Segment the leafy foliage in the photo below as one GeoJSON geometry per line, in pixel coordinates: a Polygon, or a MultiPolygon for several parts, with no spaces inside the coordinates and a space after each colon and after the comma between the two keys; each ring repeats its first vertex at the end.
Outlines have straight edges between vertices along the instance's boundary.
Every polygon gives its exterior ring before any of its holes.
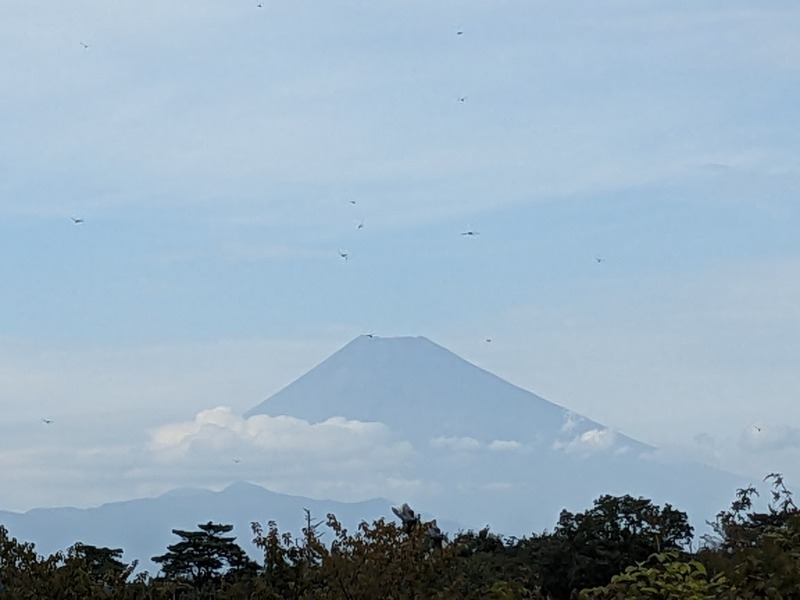
{"type": "Polygon", "coordinates": [[[793,501],[791,492],[785,486],[782,476],[774,473],[766,476],[765,481],[771,481],[770,500],[766,512],[759,512],[754,509],[754,499],[760,495],[754,486],[739,490],[729,510],[720,512],[712,524],[716,537],[706,538],[707,547],[699,553],[699,558],[716,571],[724,574],[735,585],[738,598],[772,598],[779,599],[800,597],[800,512],[793,501]]]}
{"type": "Polygon", "coordinates": [[[649,560],[626,568],[624,573],[614,576],[607,586],[584,590],[580,594],[581,600],[679,600],[688,599],[697,600],[734,598],[732,588],[724,575],[720,574],[710,576],[704,565],[696,560],[687,560],[677,552],[671,551],[652,555],[649,560]]]}
{"type": "Polygon", "coordinates": [[[324,521],[314,521],[309,512],[300,538],[279,531],[275,523],[252,523],[253,542],[263,555],[260,564],[249,557],[230,534],[233,526],[207,522],[194,531],[172,530],[180,539],[154,560],[162,567],[156,578],[145,572],[134,575],[137,563],[125,564],[120,548],[101,548],[80,543],[46,558],[37,554],[33,545],[19,542],[0,525],[0,598],[12,600],[143,600],[246,599],[257,600],[478,599],[517,600],[580,600],[785,599],[800,598],[800,515],[780,475],[771,474],[771,501],[766,511],[755,511],[756,487],[739,490],[730,508],[718,514],[703,548],[694,554],[686,549],[693,533],[684,513],[666,505],[662,508],[643,498],[602,496],[585,512],[562,511],[553,532],[521,538],[505,538],[488,530],[460,532],[449,543],[433,521],[425,523],[406,505],[395,512],[401,522],[363,522],[351,533],[332,514],[324,521]]]}
{"type": "Polygon", "coordinates": [[[555,599],[569,599],[573,591],[606,584],[616,574],[657,552],[678,549],[692,541],[692,530],[686,514],[667,505],[663,509],[645,498],[634,498],[628,495],[617,497],[606,495],[595,500],[593,508],[583,513],[572,514],[564,509],[554,532],[541,538],[538,556],[540,567],[542,590],[555,599]]]}

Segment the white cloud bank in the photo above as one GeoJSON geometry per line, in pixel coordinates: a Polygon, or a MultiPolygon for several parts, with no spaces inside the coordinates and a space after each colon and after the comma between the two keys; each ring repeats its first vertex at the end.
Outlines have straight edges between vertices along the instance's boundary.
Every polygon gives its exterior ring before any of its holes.
{"type": "Polygon", "coordinates": [[[614,446],[616,439],[616,435],[614,431],[608,428],[600,429],[595,428],[586,431],[575,436],[567,442],[559,441],[554,442],[553,449],[562,450],[568,453],[573,454],[589,455],[600,452],[604,452],[610,449],[614,446]]]}
{"type": "Polygon", "coordinates": [[[240,457],[245,456],[262,464],[280,461],[284,469],[292,465],[307,472],[309,464],[352,468],[368,464],[386,466],[407,456],[412,449],[408,443],[393,441],[387,427],[383,423],[361,421],[335,417],[316,423],[289,416],[257,415],[246,419],[234,414],[228,406],[220,406],[198,412],[193,420],[164,425],[151,431],[149,448],[156,458],[162,461],[182,461],[206,458],[213,462],[220,457],[226,462],[243,461],[240,457]]]}

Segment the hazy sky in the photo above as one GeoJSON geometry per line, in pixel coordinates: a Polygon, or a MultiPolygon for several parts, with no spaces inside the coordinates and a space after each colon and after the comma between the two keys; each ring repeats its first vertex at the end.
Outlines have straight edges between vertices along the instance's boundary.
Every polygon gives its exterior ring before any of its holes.
{"type": "MultiPolygon", "coordinates": [[[[644,442],[757,477],[779,470],[800,482],[800,137],[800,6],[793,2],[451,0],[363,1],[126,0],[0,2],[0,409],[0,470],[16,484],[0,494],[0,508],[90,503],[154,493],[185,483],[217,485],[237,477],[227,458],[237,449],[222,446],[216,472],[174,461],[159,451],[159,435],[210,414],[233,420],[359,334],[423,335],[516,384],[644,442]]],[[[314,437],[314,424],[292,424],[292,440],[314,437]]],[[[282,492],[304,477],[299,463],[282,492]]],[[[383,444],[386,432],[367,428],[383,444]]]]}

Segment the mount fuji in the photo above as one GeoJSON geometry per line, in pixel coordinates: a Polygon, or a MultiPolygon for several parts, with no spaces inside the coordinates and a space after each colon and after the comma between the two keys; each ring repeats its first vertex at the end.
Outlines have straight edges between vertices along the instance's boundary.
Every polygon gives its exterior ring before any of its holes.
{"type": "Polygon", "coordinates": [[[737,476],[695,463],[664,462],[654,447],[631,438],[518,387],[470,363],[424,337],[385,338],[361,335],[291,384],[245,413],[245,417],[286,415],[314,422],[337,418],[385,424],[394,438],[413,447],[404,463],[394,471],[375,474],[388,480],[413,482],[402,499],[388,487],[382,495],[399,500],[412,500],[442,516],[476,528],[488,523],[495,529],[515,536],[553,526],[561,509],[580,510],[591,505],[592,500],[603,493],[641,495],[688,512],[696,526],[726,507],[743,480],[737,476]]]}
{"type": "MultiPolygon", "coordinates": [[[[551,445],[562,437],[565,431],[576,433],[605,428],[475,366],[424,337],[381,338],[361,335],[299,379],[246,413],[246,417],[262,414],[284,414],[315,422],[337,417],[383,423],[402,438],[417,444],[425,444],[438,437],[470,438],[487,444],[495,440],[551,445]]],[[[617,434],[613,442],[616,449],[626,448],[644,451],[650,447],[617,434]]]]}

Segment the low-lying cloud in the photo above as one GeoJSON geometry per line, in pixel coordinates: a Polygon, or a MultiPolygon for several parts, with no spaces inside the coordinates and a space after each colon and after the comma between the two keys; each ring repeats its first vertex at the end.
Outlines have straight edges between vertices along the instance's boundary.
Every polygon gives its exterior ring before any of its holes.
{"type": "Polygon", "coordinates": [[[471,437],[444,436],[440,436],[430,440],[430,446],[434,448],[451,450],[456,451],[463,451],[476,450],[481,447],[481,443],[477,440],[471,437]]]}
{"type": "Polygon", "coordinates": [[[616,435],[614,431],[608,428],[600,429],[595,428],[586,431],[575,436],[567,442],[557,441],[553,444],[553,449],[562,450],[568,453],[586,455],[607,451],[613,447],[616,439],[616,435]]]}
{"type": "Polygon", "coordinates": [[[483,443],[471,437],[445,436],[440,436],[430,440],[429,444],[432,448],[449,450],[458,452],[471,451],[481,449],[487,449],[491,451],[515,451],[523,448],[523,444],[514,440],[494,440],[488,443],[483,443]]]}
{"type": "Polygon", "coordinates": [[[494,440],[488,445],[488,449],[494,451],[513,451],[520,450],[523,446],[520,442],[513,440],[494,440]]]}
{"type": "Polygon", "coordinates": [[[334,417],[315,423],[289,416],[258,415],[246,418],[233,414],[228,406],[220,406],[198,412],[193,420],[161,426],[151,432],[150,449],[158,459],[166,461],[183,460],[211,452],[215,454],[226,453],[231,459],[244,453],[262,461],[307,461],[311,459],[328,463],[335,461],[344,464],[356,457],[370,456],[373,461],[384,463],[408,454],[412,448],[406,443],[393,441],[388,428],[382,423],[351,420],[341,417],[334,417]]]}
{"type": "Polygon", "coordinates": [[[769,425],[757,424],[748,427],[741,433],[738,444],[742,450],[752,452],[762,452],[792,449],[800,449],[800,428],[783,425],[769,425]]]}

